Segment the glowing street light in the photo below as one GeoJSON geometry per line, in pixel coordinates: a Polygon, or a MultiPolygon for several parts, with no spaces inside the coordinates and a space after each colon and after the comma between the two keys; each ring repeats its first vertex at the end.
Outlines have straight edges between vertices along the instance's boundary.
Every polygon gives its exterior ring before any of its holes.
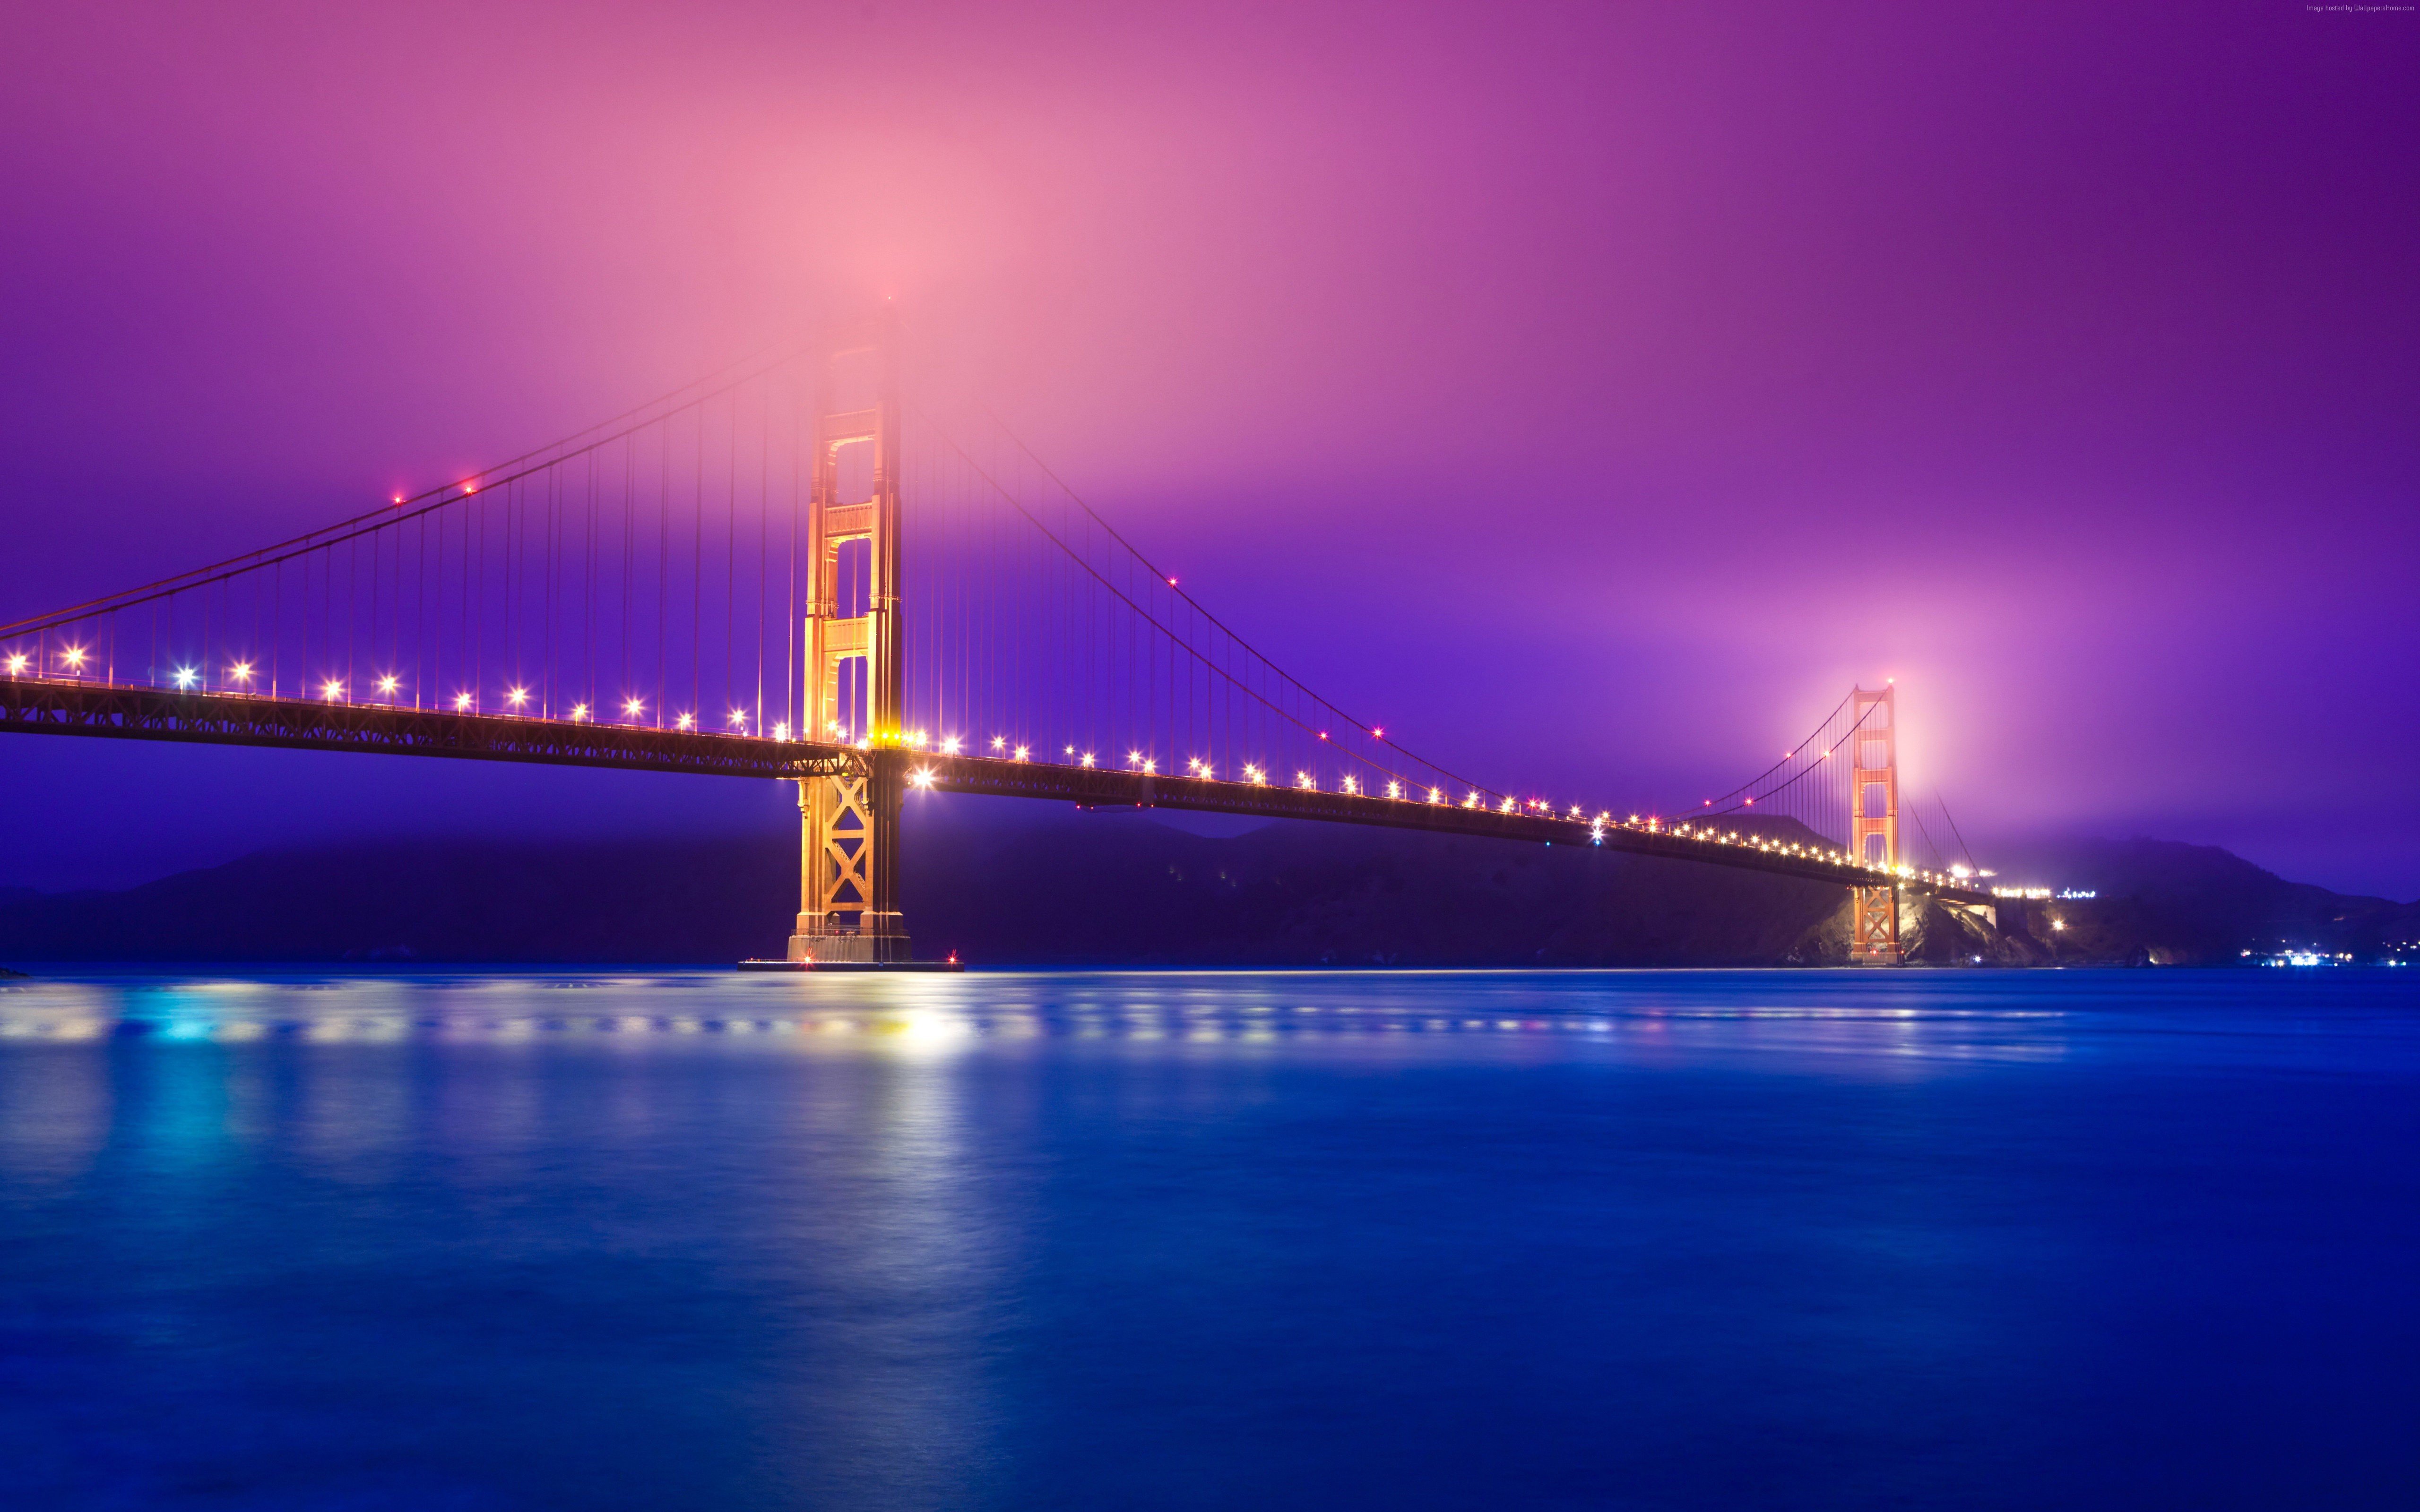
{"type": "Polygon", "coordinates": [[[9,655],[7,659],[7,670],[12,675],[21,674],[28,664],[28,656],[20,653],[9,655]]]}
{"type": "Polygon", "coordinates": [[[1079,755],[1079,766],[1086,768],[1093,768],[1095,764],[1095,754],[1087,750],[1079,755]]]}
{"type": "Polygon", "coordinates": [[[943,755],[956,755],[961,751],[962,743],[958,736],[946,736],[941,740],[940,747],[943,755]]]}
{"type": "Polygon", "coordinates": [[[1006,745],[1005,738],[996,734],[990,741],[990,748],[996,752],[1003,750],[1006,745]]]}
{"type": "Polygon", "coordinates": [[[643,713],[644,705],[642,699],[635,697],[626,698],[623,706],[625,714],[635,718],[643,713]]]}
{"type": "Polygon", "coordinates": [[[692,730],[695,720],[690,713],[682,713],[676,718],[676,729],[683,731],[692,730]]]}
{"type": "Polygon", "coordinates": [[[344,684],[339,680],[331,678],[324,681],[322,689],[325,700],[329,702],[335,702],[344,690],[344,684]]]}
{"type": "Polygon", "coordinates": [[[458,711],[468,711],[472,706],[474,696],[471,693],[466,691],[458,693],[455,700],[455,707],[458,711]]]}
{"type": "Polygon", "coordinates": [[[789,737],[789,727],[786,721],[777,721],[774,725],[772,731],[773,738],[779,741],[786,741],[789,737]]]}
{"type": "Polygon", "coordinates": [[[63,657],[70,670],[80,671],[84,668],[86,653],[83,647],[68,647],[63,654],[63,657]]]}
{"type": "Polygon", "coordinates": [[[1013,759],[1019,762],[1027,761],[1029,755],[1029,746],[1019,745],[1013,749],[1013,759]]]}
{"type": "Polygon", "coordinates": [[[394,674],[386,674],[380,677],[378,687],[380,693],[392,695],[397,691],[399,685],[399,678],[394,674]]]}
{"type": "Polygon", "coordinates": [[[584,702],[576,702],[570,712],[569,717],[575,722],[584,720],[588,717],[589,706],[584,702]]]}
{"type": "Polygon", "coordinates": [[[516,686],[508,689],[508,702],[516,708],[523,707],[528,700],[528,690],[523,687],[516,686]]]}
{"type": "Polygon", "coordinates": [[[180,667],[174,670],[174,677],[176,685],[179,689],[191,689],[198,674],[194,669],[187,667],[180,667]]]}
{"type": "Polygon", "coordinates": [[[913,786],[922,789],[928,789],[932,787],[936,776],[931,768],[920,767],[910,774],[910,781],[913,786]]]}
{"type": "Polygon", "coordinates": [[[229,678],[238,683],[248,683],[253,677],[253,665],[247,661],[238,661],[229,670],[229,678]]]}
{"type": "Polygon", "coordinates": [[[747,725],[749,717],[747,711],[740,709],[735,709],[731,712],[729,723],[735,728],[744,729],[747,725]]]}

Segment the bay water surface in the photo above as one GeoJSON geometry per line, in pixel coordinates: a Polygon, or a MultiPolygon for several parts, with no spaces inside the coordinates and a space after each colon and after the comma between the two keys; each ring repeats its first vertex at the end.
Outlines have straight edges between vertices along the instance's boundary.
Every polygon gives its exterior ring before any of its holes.
{"type": "Polygon", "coordinates": [[[2412,1507],[2420,1502],[2420,988],[2388,971],[739,976],[728,971],[60,971],[0,984],[0,1505],[12,1508],[1067,1507],[2412,1507]]]}

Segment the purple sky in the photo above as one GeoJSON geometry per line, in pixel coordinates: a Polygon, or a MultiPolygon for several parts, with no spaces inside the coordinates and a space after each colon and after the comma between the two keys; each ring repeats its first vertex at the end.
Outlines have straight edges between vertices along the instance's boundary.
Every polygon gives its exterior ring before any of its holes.
{"type": "MultiPolygon", "coordinates": [[[[1854,678],[1900,680],[1908,781],[1945,790],[1978,851],[2052,834],[2147,834],[2223,843],[2287,874],[2350,889],[2420,896],[2420,15],[2315,13],[2297,4],[1975,6],[1468,7],[15,7],[0,23],[0,435],[6,441],[0,620],[227,553],[520,451],[700,374],[816,313],[884,294],[1065,473],[1245,633],[1411,745],[1505,782],[1637,803],[1725,789],[1809,729],[1854,678]]],[[[0,745],[0,784],[51,795],[0,864],[0,885],[120,882],[302,835],[411,829],[783,824],[785,806],[754,785],[18,739],[0,745]]]]}

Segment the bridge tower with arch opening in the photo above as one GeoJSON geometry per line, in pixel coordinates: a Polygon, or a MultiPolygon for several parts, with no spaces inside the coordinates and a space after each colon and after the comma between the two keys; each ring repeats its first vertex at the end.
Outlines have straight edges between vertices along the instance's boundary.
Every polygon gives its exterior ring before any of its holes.
{"type": "Polygon", "coordinates": [[[887,316],[835,345],[814,391],[809,521],[803,561],[809,579],[803,630],[804,737],[860,747],[865,759],[855,772],[799,778],[801,820],[801,904],[787,953],[793,963],[905,964],[911,951],[897,896],[898,825],[902,793],[901,409],[895,321],[887,316]]]}
{"type": "Polygon", "coordinates": [[[1904,961],[1899,930],[1900,797],[1896,756],[1895,687],[1888,682],[1879,690],[1854,688],[1852,715],[1851,848],[1854,862],[1892,874],[1890,883],[1854,886],[1852,964],[1895,965],[1904,961]]]}

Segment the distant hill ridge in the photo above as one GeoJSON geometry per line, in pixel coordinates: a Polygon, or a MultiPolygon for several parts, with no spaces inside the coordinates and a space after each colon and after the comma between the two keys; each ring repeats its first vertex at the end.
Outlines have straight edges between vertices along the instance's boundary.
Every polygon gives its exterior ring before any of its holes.
{"type": "MultiPolygon", "coordinates": [[[[912,826],[903,901],[921,950],[991,964],[1574,966],[1822,964],[1845,959],[1847,919],[1840,889],[1789,878],[1570,847],[1340,826],[1276,824],[1228,840],[1181,832],[1139,813],[1113,810],[1013,827],[929,818],[912,826]]],[[[781,951],[796,904],[796,841],[768,837],[581,841],[424,840],[272,852],[113,892],[0,891],[0,960],[721,963],[781,951]]],[[[2067,847],[2055,871],[2094,901],[2040,905],[1996,933],[1912,905],[1902,924],[1919,959],[2025,963],[2218,964],[2287,945],[2351,949],[2366,959],[2398,942],[2420,942],[2420,907],[2287,882],[2219,848],[2134,839],[2067,847]]]]}

